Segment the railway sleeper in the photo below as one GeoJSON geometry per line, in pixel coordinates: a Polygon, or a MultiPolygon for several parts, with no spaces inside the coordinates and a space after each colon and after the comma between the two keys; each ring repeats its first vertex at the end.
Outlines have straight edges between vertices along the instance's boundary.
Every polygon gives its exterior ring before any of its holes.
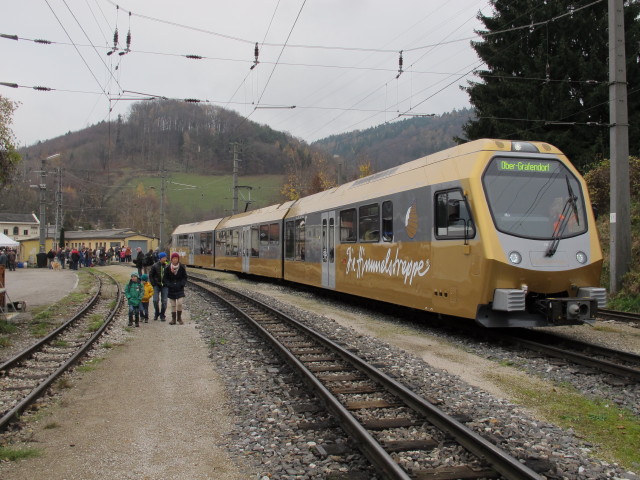
{"type": "Polygon", "coordinates": [[[413,479],[420,480],[443,480],[470,479],[493,478],[499,478],[502,476],[494,470],[485,468],[475,469],[466,465],[454,466],[438,467],[433,469],[415,470],[409,473],[413,479]]]}

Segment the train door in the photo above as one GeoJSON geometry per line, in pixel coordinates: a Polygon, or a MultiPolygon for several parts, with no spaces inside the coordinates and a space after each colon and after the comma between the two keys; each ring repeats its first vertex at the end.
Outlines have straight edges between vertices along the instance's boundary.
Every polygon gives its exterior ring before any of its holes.
{"type": "Polygon", "coordinates": [[[322,257],[322,287],[334,289],[335,287],[335,211],[330,212],[325,212],[321,214],[322,257]]]}
{"type": "Polygon", "coordinates": [[[188,237],[188,258],[186,259],[181,259],[182,262],[187,261],[189,265],[194,265],[194,252],[196,247],[195,238],[194,234],[189,234],[188,237]]]}
{"type": "Polygon", "coordinates": [[[250,273],[250,265],[251,243],[251,226],[246,226],[242,227],[241,242],[241,246],[240,250],[242,258],[242,273],[250,273]]]}

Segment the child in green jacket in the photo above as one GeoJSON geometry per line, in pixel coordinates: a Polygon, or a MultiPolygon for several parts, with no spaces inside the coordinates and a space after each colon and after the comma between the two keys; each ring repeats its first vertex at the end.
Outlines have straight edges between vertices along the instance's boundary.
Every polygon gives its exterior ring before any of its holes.
{"type": "Polygon", "coordinates": [[[138,278],[138,274],[135,270],[131,275],[131,278],[129,282],[126,286],[124,292],[128,302],[129,310],[129,321],[128,326],[132,326],[134,315],[135,317],[135,326],[139,328],[139,311],[144,292],[143,287],[138,278]]]}

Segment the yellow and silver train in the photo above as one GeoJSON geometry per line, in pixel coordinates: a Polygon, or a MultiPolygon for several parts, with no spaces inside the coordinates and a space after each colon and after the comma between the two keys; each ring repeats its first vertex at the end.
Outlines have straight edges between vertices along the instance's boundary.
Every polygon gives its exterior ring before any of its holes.
{"type": "Polygon", "coordinates": [[[586,183],[561,151],[547,143],[484,139],[466,143],[307,197],[224,218],[178,226],[173,233],[172,245],[188,265],[282,279],[436,313],[473,319],[484,327],[523,327],[594,323],[597,308],[606,305],[606,291],[598,286],[603,259],[586,183]]]}

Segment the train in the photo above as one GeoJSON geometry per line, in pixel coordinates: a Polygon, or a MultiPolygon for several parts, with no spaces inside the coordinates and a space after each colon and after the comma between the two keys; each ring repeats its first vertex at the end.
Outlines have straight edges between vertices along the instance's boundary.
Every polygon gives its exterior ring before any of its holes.
{"type": "Polygon", "coordinates": [[[599,285],[603,260],[594,215],[584,179],[559,149],[545,142],[483,139],[465,143],[303,198],[216,219],[181,225],[172,233],[172,251],[178,252],[186,265],[283,280],[437,314],[442,317],[471,319],[486,328],[537,327],[594,323],[598,309],[606,305],[606,290],[599,285]]]}

